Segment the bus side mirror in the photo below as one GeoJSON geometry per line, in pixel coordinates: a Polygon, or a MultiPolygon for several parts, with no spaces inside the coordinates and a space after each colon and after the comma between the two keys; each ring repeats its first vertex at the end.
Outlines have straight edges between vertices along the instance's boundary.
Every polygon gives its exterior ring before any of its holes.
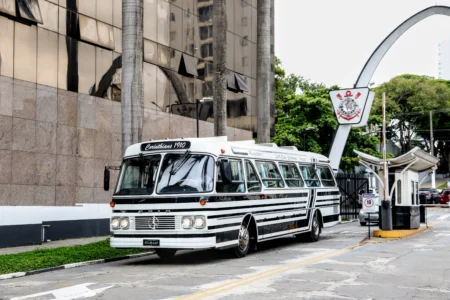
{"type": "Polygon", "coordinates": [[[104,189],[105,191],[109,191],[110,185],[110,170],[106,167],[105,166],[104,175],[104,189]]]}
{"type": "Polygon", "coordinates": [[[231,165],[228,160],[221,160],[219,166],[221,178],[224,185],[228,185],[232,183],[232,174],[231,165]]]}

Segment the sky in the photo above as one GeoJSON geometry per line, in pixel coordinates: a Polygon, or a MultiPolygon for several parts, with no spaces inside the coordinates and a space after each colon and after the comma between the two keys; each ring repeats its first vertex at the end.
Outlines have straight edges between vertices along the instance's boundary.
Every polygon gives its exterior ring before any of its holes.
{"type": "MultiPolygon", "coordinates": [[[[293,73],[315,82],[329,85],[338,85],[342,88],[352,88],[364,65],[378,45],[399,25],[416,13],[428,7],[436,5],[450,6],[450,0],[290,0],[275,0],[275,54],[281,59],[283,68],[289,73],[293,73]]],[[[438,45],[440,41],[450,39],[450,16],[435,15],[422,20],[402,35],[385,55],[371,80],[376,86],[400,74],[409,73],[438,77],[438,45]]]]}

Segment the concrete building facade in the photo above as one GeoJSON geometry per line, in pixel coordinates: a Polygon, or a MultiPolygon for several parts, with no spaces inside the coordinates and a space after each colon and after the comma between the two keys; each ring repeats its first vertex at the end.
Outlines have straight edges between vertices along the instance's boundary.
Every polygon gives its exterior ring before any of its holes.
{"type": "MultiPolygon", "coordinates": [[[[45,224],[45,239],[55,239],[109,234],[109,204],[112,193],[102,190],[104,166],[119,166],[121,161],[121,107],[120,103],[122,0],[0,0],[0,237],[0,247],[40,243],[45,224]]],[[[195,99],[212,96],[212,4],[213,0],[144,0],[144,123],[143,134],[145,139],[191,137],[196,135],[195,99]]],[[[256,88],[256,0],[227,0],[228,45],[227,66],[229,70],[228,87],[228,137],[232,140],[251,139],[256,129],[257,111],[256,88]]],[[[204,103],[200,110],[200,136],[213,136],[213,118],[212,103],[204,103]]],[[[118,175],[112,170],[112,179],[118,175]]]]}

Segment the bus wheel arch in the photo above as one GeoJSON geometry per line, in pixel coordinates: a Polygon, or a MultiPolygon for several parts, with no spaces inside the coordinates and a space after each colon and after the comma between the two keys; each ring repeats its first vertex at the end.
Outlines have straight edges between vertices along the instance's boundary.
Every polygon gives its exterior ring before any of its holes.
{"type": "Polygon", "coordinates": [[[316,209],[316,211],[318,215],[319,223],[319,228],[321,234],[323,227],[324,229],[323,216],[321,212],[320,209],[316,209]]]}

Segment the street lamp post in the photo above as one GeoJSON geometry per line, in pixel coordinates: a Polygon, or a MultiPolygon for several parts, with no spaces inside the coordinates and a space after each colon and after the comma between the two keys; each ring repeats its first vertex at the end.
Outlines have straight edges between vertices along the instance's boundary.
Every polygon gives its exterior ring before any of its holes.
{"type": "Polygon", "coordinates": [[[201,99],[196,99],[196,122],[197,138],[199,137],[199,103],[203,103],[207,101],[212,101],[213,99],[209,97],[205,97],[201,99]]]}
{"type": "Polygon", "coordinates": [[[308,127],[304,129],[304,151],[306,151],[306,132],[308,131],[312,131],[316,129],[313,127],[308,127]]]}

